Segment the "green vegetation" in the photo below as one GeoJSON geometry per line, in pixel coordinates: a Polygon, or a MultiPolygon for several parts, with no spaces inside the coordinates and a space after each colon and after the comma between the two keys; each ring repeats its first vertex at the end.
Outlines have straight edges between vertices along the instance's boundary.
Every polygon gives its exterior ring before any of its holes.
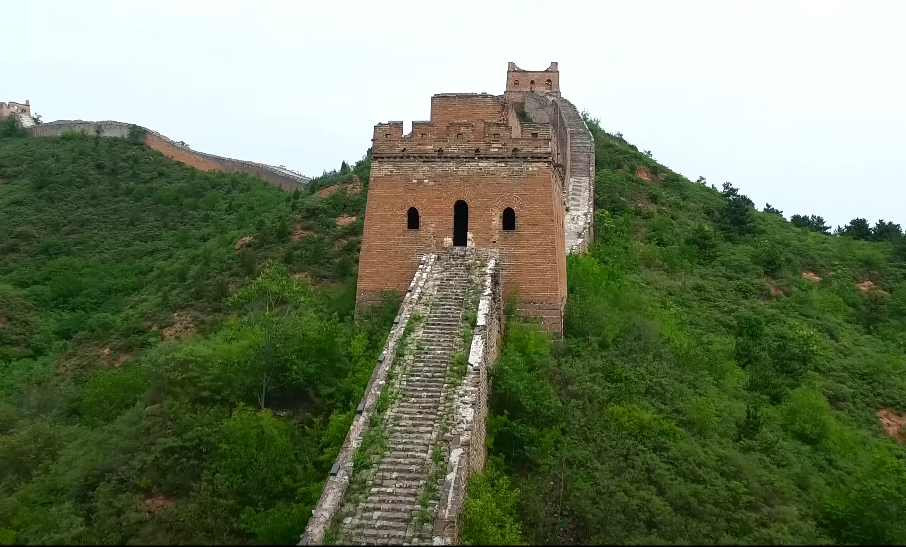
{"type": "MultiPolygon", "coordinates": [[[[86,134],[30,140],[14,122],[3,121],[0,135],[0,544],[295,543],[317,499],[397,310],[393,296],[371,314],[354,321],[355,276],[370,161],[345,164],[290,195],[246,175],[199,172],[143,147],[139,128],[120,140],[86,134]]],[[[832,233],[820,215],[794,215],[789,222],[770,204],[761,212],[729,182],[720,189],[679,176],[589,118],[596,145],[596,245],[583,257],[570,257],[565,340],[553,342],[529,325],[510,321],[493,378],[487,437],[490,455],[486,471],[470,479],[461,535],[465,544],[596,543],[906,543],[906,452],[875,416],[879,410],[906,411],[906,243],[899,225],[855,219],[832,233]],[[655,175],[649,183],[635,176],[640,165],[655,175]]]]}
{"type": "Polygon", "coordinates": [[[494,370],[487,439],[491,455],[503,463],[471,481],[463,525],[464,540],[475,544],[534,543],[618,544],[622,543],[899,544],[906,542],[906,451],[878,422],[877,410],[906,411],[906,242],[898,225],[881,221],[873,228],[859,218],[830,236],[821,216],[799,215],[791,223],[769,204],[762,214],[728,182],[721,192],[675,174],[589,119],[596,144],[596,243],[587,255],[568,260],[569,289],[565,340],[553,343],[528,326],[510,322],[501,358],[494,370]],[[634,176],[639,165],[664,178],[650,184],[634,176]]]}
{"type": "Polygon", "coordinates": [[[201,172],[168,160],[142,145],[139,130],[122,140],[75,134],[57,138],[26,139],[15,123],[0,126],[0,463],[0,544],[235,543],[295,543],[319,495],[395,314],[398,301],[390,298],[370,316],[354,322],[355,270],[366,194],[347,191],[368,180],[369,159],[325,175],[291,196],[247,175],[201,172]],[[323,198],[316,191],[336,184],[340,189],[323,198]],[[343,215],[360,219],[340,227],[335,219],[343,215]]]}

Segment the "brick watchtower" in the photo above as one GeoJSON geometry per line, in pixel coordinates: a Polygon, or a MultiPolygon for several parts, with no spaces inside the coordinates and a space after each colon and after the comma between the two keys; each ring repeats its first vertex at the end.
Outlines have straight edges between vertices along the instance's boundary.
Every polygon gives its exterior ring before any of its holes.
{"type": "Polygon", "coordinates": [[[358,276],[357,306],[374,305],[382,291],[393,289],[405,292],[423,253],[440,252],[449,247],[473,247],[478,251],[498,249],[505,298],[518,289],[520,314],[540,317],[543,328],[561,335],[566,294],[566,256],[564,226],[565,171],[559,159],[561,145],[551,123],[531,123],[523,111],[523,93],[548,94],[559,99],[559,80],[556,62],[542,72],[523,71],[510,62],[505,96],[482,94],[435,94],[431,99],[430,121],[413,121],[411,134],[403,135],[403,122],[396,121],[374,126],[372,166],[358,276]]]}

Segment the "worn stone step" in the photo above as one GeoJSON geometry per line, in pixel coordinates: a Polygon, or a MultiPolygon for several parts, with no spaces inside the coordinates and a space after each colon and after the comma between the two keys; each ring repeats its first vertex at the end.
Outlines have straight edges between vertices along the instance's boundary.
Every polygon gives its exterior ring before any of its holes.
{"type": "Polygon", "coordinates": [[[389,508],[380,510],[397,510],[404,505],[411,505],[416,503],[420,493],[418,488],[414,488],[410,491],[406,492],[399,492],[392,494],[370,494],[364,503],[369,503],[375,506],[382,505],[391,507],[389,508]]]}
{"type": "Polygon", "coordinates": [[[385,458],[420,458],[423,460],[427,458],[427,452],[419,451],[409,451],[393,450],[391,446],[385,454],[385,458]]]}
{"type": "Polygon", "coordinates": [[[386,470],[379,470],[375,475],[385,480],[395,480],[410,483],[424,481],[426,476],[426,473],[417,473],[409,471],[401,471],[393,469],[388,469],[386,470]]]}
{"type": "Polygon", "coordinates": [[[413,471],[409,473],[405,473],[406,477],[402,477],[400,473],[389,473],[387,477],[377,479],[381,481],[380,485],[374,482],[372,487],[380,486],[388,488],[406,488],[415,487],[416,489],[423,484],[424,484],[427,476],[427,469],[413,471]]]}
{"type": "Polygon", "coordinates": [[[394,465],[410,468],[415,467],[420,467],[428,461],[427,453],[404,451],[393,451],[392,454],[388,453],[382,458],[381,463],[389,466],[394,465]]]}
{"type": "Polygon", "coordinates": [[[416,408],[404,408],[398,407],[393,410],[391,415],[396,419],[402,419],[419,418],[423,417],[428,418],[433,421],[437,419],[437,410],[439,410],[439,405],[437,409],[431,410],[416,408]]]}
{"type": "Polygon", "coordinates": [[[400,529],[396,528],[392,529],[363,528],[356,529],[352,536],[352,541],[368,544],[377,544],[377,541],[384,539],[393,541],[400,540],[406,536],[407,529],[400,529]]]}
{"type": "Polygon", "coordinates": [[[377,496],[394,497],[398,495],[405,496],[415,495],[418,491],[417,487],[409,488],[406,489],[390,487],[374,487],[369,490],[368,496],[377,496]]]}
{"type": "Polygon", "coordinates": [[[394,424],[390,426],[390,433],[397,435],[408,435],[412,436],[429,435],[434,431],[434,425],[408,426],[394,424]]]}
{"type": "Polygon", "coordinates": [[[417,385],[403,385],[399,400],[401,404],[410,403],[422,403],[426,401],[431,401],[441,396],[445,390],[444,386],[440,384],[431,384],[417,385]]]}
{"type": "Polygon", "coordinates": [[[430,376],[425,375],[422,370],[418,370],[413,374],[404,378],[402,385],[403,389],[408,386],[422,388],[444,388],[447,384],[445,375],[440,371],[430,376]]]}
{"type": "Polygon", "coordinates": [[[361,519],[358,525],[359,529],[388,530],[402,530],[404,533],[409,526],[410,515],[401,511],[391,511],[385,512],[381,511],[377,511],[373,513],[362,513],[361,519]],[[370,523],[366,523],[361,521],[370,521],[370,523]]]}
{"type": "Polygon", "coordinates": [[[422,397],[409,399],[404,397],[401,397],[397,404],[397,408],[402,409],[413,409],[436,410],[439,405],[439,401],[432,401],[422,397]]]}
{"type": "Polygon", "coordinates": [[[437,422],[437,417],[433,415],[411,415],[401,414],[399,415],[394,415],[393,423],[400,426],[434,426],[437,422]]]}
{"type": "Polygon", "coordinates": [[[412,367],[409,376],[404,377],[400,387],[412,386],[417,387],[442,387],[446,379],[445,375],[449,366],[449,360],[429,363],[422,363],[412,367]],[[441,365],[437,363],[446,363],[441,365]]]}

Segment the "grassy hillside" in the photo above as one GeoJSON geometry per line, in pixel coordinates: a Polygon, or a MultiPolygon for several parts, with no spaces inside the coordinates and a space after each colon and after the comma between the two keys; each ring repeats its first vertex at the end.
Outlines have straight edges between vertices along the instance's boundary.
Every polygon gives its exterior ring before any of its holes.
{"type": "Polygon", "coordinates": [[[729,183],[722,191],[684,179],[589,119],[596,143],[596,244],[586,256],[570,258],[565,341],[554,343],[526,328],[510,324],[501,359],[493,373],[492,415],[488,423],[492,464],[480,480],[471,481],[464,538],[474,543],[739,543],[760,544],[823,543],[901,544],[906,542],[906,452],[875,416],[879,410],[906,411],[906,242],[898,225],[881,222],[872,229],[860,218],[831,236],[818,215],[798,215],[791,224],[769,206],[761,213],[729,183]]]}
{"type": "MultiPolygon", "coordinates": [[[[368,159],[315,179],[302,195],[290,196],[245,175],[201,173],[125,140],[77,136],[31,140],[0,125],[0,543],[294,543],[307,520],[396,310],[393,300],[359,322],[352,321],[355,274],[369,170],[368,159]]],[[[833,236],[817,214],[784,218],[771,207],[760,213],[731,184],[719,189],[688,181],[589,119],[597,147],[596,244],[586,256],[570,258],[565,340],[553,342],[528,327],[510,321],[502,357],[493,371],[488,471],[470,482],[463,537],[471,543],[906,543],[906,470],[902,445],[882,428],[877,411],[906,412],[906,243],[898,226],[856,219],[833,236]]]]}
{"type": "Polygon", "coordinates": [[[122,140],[71,135],[58,138],[24,138],[6,124],[0,138],[0,543],[209,543],[272,542],[295,543],[321,489],[396,310],[392,302],[357,324],[352,321],[357,256],[364,209],[369,160],[316,179],[302,195],[288,195],[246,175],[201,172],[171,161],[143,146],[122,140]]]}

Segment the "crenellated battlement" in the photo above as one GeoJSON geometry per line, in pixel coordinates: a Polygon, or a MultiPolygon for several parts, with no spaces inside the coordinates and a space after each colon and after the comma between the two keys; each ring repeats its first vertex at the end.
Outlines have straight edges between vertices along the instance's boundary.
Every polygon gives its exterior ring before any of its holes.
{"type": "Polygon", "coordinates": [[[495,157],[536,158],[551,159],[551,128],[549,124],[522,124],[515,128],[517,136],[513,136],[514,128],[507,124],[454,122],[438,127],[428,122],[413,122],[413,131],[403,136],[403,123],[398,121],[375,125],[373,143],[373,157],[415,157],[426,156],[441,158],[464,157],[495,157]]]}
{"type": "Polygon", "coordinates": [[[478,157],[550,159],[552,148],[552,129],[549,123],[522,123],[510,111],[509,105],[502,97],[483,93],[435,94],[431,100],[431,116],[429,120],[413,121],[411,132],[404,134],[403,121],[392,121],[375,125],[373,137],[373,155],[380,158],[474,158],[478,157]]]}

